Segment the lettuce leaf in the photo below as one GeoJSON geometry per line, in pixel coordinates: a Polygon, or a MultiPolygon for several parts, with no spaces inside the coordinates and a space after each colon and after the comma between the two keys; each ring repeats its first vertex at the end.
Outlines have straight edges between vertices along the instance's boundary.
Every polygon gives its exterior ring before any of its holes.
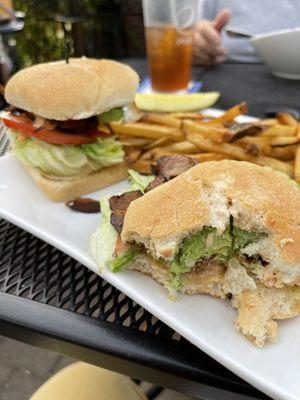
{"type": "Polygon", "coordinates": [[[113,226],[111,225],[110,220],[111,211],[109,205],[109,201],[110,195],[101,199],[100,202],[102,218],[100,227],[98,228],[96,232],[91,235],[90,247],[93,259],[101,272],[109,262],[113,260],[113,255],[117,240],[117,233],[113,226]]]}
{"type": "Polygon", "coordinates": [[[139,253],[138,251],[131,249],[127,251],[126,251],[113,260],[109,262],[109,267],[111,271],[115,273],[120,271],[128,265],[139,253]]]}
{"type": "Polygon", "coordinates": [[[95,233],[91,234],[90,247],[92,256],[101,272],[107,265],[112,272],[119,272],[131,262],[139,253],[136,249],[131,249],[127,251],[115,258],[113,257],[118,235],[116,231],[110,222],[110,218],[111,212],[109,204],[109,198],[112,196],[108,196],[101,199],[100,202],[102,217],[100,226],[95,233]]]}
{"type": "Polygon", "coordinates": [[[99,115],[98,116],[98,121],[101,123],[108,123],[114,121],[122,121],[124,116],[124,113],[122,108],[115,108],[111,110],[110,110],[99,115]]]}
{"type": "Polygon", "coordinates": [[[12,134],[12,153],[26,165],[38,168],[43,172],[47,174],[59,176],[71,176],[91,173],[99,170],[104,167],[120,163],[123,161],[124,154],[121,143],[114,138],[98,139],[96,143],[81,145],[82,146],[60,145],[55,145],[44,142],[34,138],[30,138],[20,141],[16,141],[16,134],[12,134]]]}
{"type": "Polygon", "coordinates": [[[143,175],[136,171],[131,169],[128,170],[130,186],[130,190],[134,191],[135,190],[141,190],[143,194],[145,189],[148,185],[155,177],[152,174],[151,176],[143,175]]]}

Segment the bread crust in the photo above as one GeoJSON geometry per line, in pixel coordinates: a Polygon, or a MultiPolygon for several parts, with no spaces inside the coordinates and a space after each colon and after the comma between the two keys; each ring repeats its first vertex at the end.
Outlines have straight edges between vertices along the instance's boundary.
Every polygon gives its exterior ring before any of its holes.
{"type": "Polygon", "coordinates": [[[69,178],[60,178],[52,179],[43,175],[39,169],[37,168],[25,166],[25,167],[37,185],[49,199],[55,202],[65,202],[89,193],[103,188],[127,178],[128,175],[127,170],[127,166],[124,162],[116,165],[104,168],[99,171],[92,173],[92,174],[69,178]]]}
{"type": "Polygon", "coordinates": [[[260,286],[257,290],[253,291],[247,290],[240,294],[233,297],[232,304],[238,310],[238,316],[236,320],[236,328],[256,345],[261,348],[266,341],[275,342],[277,339],[278,326],[276,320],[290,318],[294,317],[300,313],[300,287],[287,287],[279,289],[275,288],[267,288],[260,286]]]}
{"type": "MultiPolygon", "coordinates": [[[[300,190],[294,182],[269,169],[246,162],[225,160],[202,163],[198,165],[171,181],[149,192],[139,199],[131,203],[125,217],[122,235],[122,241],[141,241],[151,250],[153,256],[165,256],[160,251],[164,243],[168,243],[167,251],[175,251],[176,242],[200,229],[204,226],[214,226],[222,230],[228,224],[230,215],[234,216],[234,223],[242,229],[269,233],[271,242],[267,244],[279,259],[287,265],[300,265],[300,190]]],[[[296,277],[292,277],[289,284],[295,284],[296,277]]]]}
{"type": "Polygon", "coordinates": [[[115,61],[104,59],[100,60],[84,58],[71,58],[68,63],[61,61],[39,64],[24,69],[16,73],[8,82],[5,89],[5,100],[14,106],[48,119],[62,120],[87,118],[101,113],[116,107],[121,107],[132,103],[138,86],[139,78],[135,71],[130,67],[115,61]]]}

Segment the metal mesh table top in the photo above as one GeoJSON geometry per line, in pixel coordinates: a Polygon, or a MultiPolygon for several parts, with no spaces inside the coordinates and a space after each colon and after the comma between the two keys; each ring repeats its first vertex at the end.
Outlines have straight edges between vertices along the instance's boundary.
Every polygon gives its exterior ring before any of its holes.
{"type": "MultiPolygon", "coordinates": [[[[153,346],[159,342],[171,345],[173,350],[169,351],[169,360],[164,360],[165,364],[172,366],[176,358],[178,364],[179,352],[184,353],[180,360],[183,372],[188,378],[188,370],[193,368],[194,377],[203,370],[212,382],[216,381],[224,383],[226,387],[240,387],[246,392],[253,393],[260,398],[265,398],[245,383],[215,362],[192,345],[167,326],[111,285],[70,257],[48,244],[4,220],[0,220],[0,293],[5,293],[25,300],[32,300],[36,303],[51,306],[51,309],[63,309],[73,313],[79,314],[97,321],[106,321],[112,328],[117,327],[123,329],[128,333],[133,332],[134,340],[142,341],[144,336],[155,339],[153,346]],[[189,354],[188,358],[184,361],[184,354],[189,354]]],[[[0,157],[8,150],[8,141],[3,131],[0,135],[0,157]]],[[[137,60],[133,64],[143,77],[145,71],[145,62],[137,60]]]]}

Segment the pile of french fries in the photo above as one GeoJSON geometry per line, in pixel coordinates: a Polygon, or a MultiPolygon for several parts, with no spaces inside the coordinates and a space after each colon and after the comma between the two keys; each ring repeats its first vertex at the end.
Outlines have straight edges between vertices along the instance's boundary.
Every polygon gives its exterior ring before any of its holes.
{"type": "Polygon", "coordinates": [[[244,102],[229,109],[222,115],[216,118],[203,114],[192,112],[160,114],[156,113],[150,113],[144,114],[141,120],[137,122],[124,124],[112,122],[110,128],[123,144],[126,155],[126,160],[130,167],[144,174],[152,174],[151,165],[161,155],[184,154],[197,158],[200,162],[216,160],[229,159],[246,161],[269,167],[286,174],[300,183],[300,124],[292,115],[285,113],[276,114],[276,118],[257,120],[244,124],[236,123],[236,118],[240,115],[247,113],[247,106],[244,102]]]}

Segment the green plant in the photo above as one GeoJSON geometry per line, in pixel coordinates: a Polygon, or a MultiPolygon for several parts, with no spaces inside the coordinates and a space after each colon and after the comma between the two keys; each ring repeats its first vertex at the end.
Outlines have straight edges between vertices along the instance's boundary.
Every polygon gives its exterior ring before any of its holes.
{"type": "Polygon", "coordinates": [[[22,11],[26,13],[24,30],[16,36],[16,48],[19,60],[18,61],[20,67],[25,67],[30,65],[36,63],[59,59],[63,57],[63,49],[64,37],[62,28],[60,23],[55,22],[52,16],[54,11],[55,1],[47,0],[14,0],[14,9],[22,11]]]}

